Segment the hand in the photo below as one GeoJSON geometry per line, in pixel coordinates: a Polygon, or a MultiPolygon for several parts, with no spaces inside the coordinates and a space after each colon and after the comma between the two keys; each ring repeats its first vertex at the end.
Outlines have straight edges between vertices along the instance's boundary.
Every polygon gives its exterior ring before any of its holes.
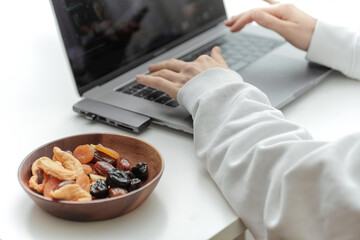
{"type": "Polygon", "coordinates": [[[264,8],[258,8],[250,10],[233,17],[224,23],[230,27],[231,32],[236,32],[242,29],[247,24],[253,21],[266,28],[273,30],[278,33],[294,46],[303,50],[307,50],[309,46],[316,24],[316,19],[302,11],[292,4],[280,4],[274,1],[266,0],[271,6],[264,8]]]}
{"type": "Polygon", "coordinates": [[[176,100],[177,94],[181,87],[194,77],[208,69],[216,67],[228,68],[226,63],[222,56],[220,47],[214,47],[211,52],[210,56],[206,55],[202,55],[192,62],[185,62],[180,60],[174,59],[169,60],[153,64],[149,67],[150,75],[140,75],[136,76],[136,80],[140,83],[160,90],[165,92],[171,97],[176,100]]]}

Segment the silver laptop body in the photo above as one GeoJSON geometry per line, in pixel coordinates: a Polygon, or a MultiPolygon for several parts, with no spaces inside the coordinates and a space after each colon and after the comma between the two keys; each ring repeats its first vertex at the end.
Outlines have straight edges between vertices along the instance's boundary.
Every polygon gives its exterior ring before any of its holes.
{"type": "MultiPolygon", "coordinates": [[[[244,45],[241,35],[260,42],[260,47],[267,45],[268,40],[273,43],[272,49],[252,61],[244,62],[245,56],[235,61],[232,67],[242,75],[245,81],[256,86],[267,94],[273,106],[279,108],[290,102],[321,81],[330,69],[305,61],[305,52],[296,49],[273,32],[251,24],[237,34],[229,33],[223,22],[227,18],[222,0],[184,0],[180,1],[154,0],[124,0],[120,1],[106,0],[51,0],[70,66],[79,92],[83,99],[73,105],[73,110],[91,120],[95,120],[135,132],[142,132],[151,122],[190,133],[193,131],[191,116],[183,107],[166,98],[167,104],[152,98],[147,98],[155,89],[140,90],[136,93],[137,87],[134,81],[137,74],[146,73],[149,65],[159,61],[174,58],[192,60],[188,56],[207,52],[200,50],[219,44],[218,39],[240,37],[234,42],[244,45]],[[263,45],[260,39],[265,39],[263,45]],[[129,85],[131,91],[126,89],[129,85]]],[[[250,41],[249,48],[255,46],[250,41]]]]}

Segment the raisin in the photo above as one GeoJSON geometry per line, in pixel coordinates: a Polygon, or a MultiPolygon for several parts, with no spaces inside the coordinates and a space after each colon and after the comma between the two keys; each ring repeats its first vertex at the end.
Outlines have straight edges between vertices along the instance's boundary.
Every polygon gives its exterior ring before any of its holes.
{"type": "Polygon", "coordinates": [[[149,175],[148,170],[148,165],[146,163],[142,162],[140,162],[134,167],[132,169],[133,174],[138,178],[143,181],[145,181],[147,180],[149,175]]]}
{"type": "Polygon", "coordinates": [[[104,153],[100,152],[96,150],[94,150],[94,155],[93,162],[96,162],[101,161],[106,162],[114,166],[115,168],[116,164],[116,159],[113,158],[109,156],[104,153]]]}
{"type": "Polygon", "coordinates": [[[129,192],[125,189],[116,187],[114,188],[110,188],[109,191],[109,196],[112,197],[121,196],[126,194],[127,193],[129,192]]]}
{"type": "Polygon", "coordinates": [[[105,176],[106,176],[111,169],[115,169],[113,168],[115,167],[110,164],[106,162],[100,161],[98,161],[94,166],[95,171],[100,175],[105,176]]]}
{"type": "Polygon", "coordinates": [[[38,183],[39,185],[43,183],[44,178],[44,174],[43,170],[40,169],[36,171],[36,173],[38,177],[38,183]]]}
{"type": "Polygon", "coordinates": [[[91,184],[90,194],[96,198],[104,198],[108,196],[108,186],[104,179],[98,179],[92,186],[91,184]]]}
{"type": "Polygon", "coordinates": [[[129,188],[128,191],[130,192],[135,190],[141,187],[141,185],[142,181],[138,178],[134,178],[130,180],[129,188]]]}
{"type": "Polygon", "coordinates": [[[133,169],[132,168],[132,166],[127,159],[121,158],[123,159],[117,159],[116,162],[116,167],[121,170],[125,171],[133,169]]]}
{"type": "Polygon", "coordinates": [[[116,168],[112,168],[108,173],[106,181],[110,187],[118,187],[127,189],[130,183],[130,179],[128,175],[123,171],[120,170],[116,168]]]}

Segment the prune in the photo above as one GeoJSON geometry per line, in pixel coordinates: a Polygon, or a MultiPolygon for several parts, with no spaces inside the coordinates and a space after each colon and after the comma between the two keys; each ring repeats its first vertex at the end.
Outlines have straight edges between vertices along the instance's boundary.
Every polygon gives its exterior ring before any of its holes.
{"type": "Polygon", "coordinates": [[[94,166],[95,171],[100,175],[105,176],[107,176],[108,172],[113,169],[115,169],[113,168],[115,167],[110,164],[106,162],[100,161],[98,161],[94,166]]]}
{"type": "Polygon", "coordinates": [[[104,198],[108,196],[108,186],[105,180],[102,179],[98,179],[92,186],[91,184],[90,194],[96,198],[104,198]]]}
{"type": "Polygon", "coordinates": [[[135,175],[129,170],[125,171],[125,172],[129,177],[131,179],[135,178],[135,175]]]}
{"type": "Polygon", "coordinates": [[[131,170],[132,168],[132,166],[128,160],[124,158],[120,159],[117,159],[116,162],[116,168],[117,168],[124,171],[131,170]]]}
{"type": "Polygon", "coordinates": [[[99,150],[94,150],[94,155],[93,162],[96,162],[101,161],[106,162],[114,166],[115,168],[116,164],[116,159],[115,159],[104,153],[97,151],[99,150]]]}
{"type": "Polygon", "coordinates": [[[130,183],[128,191],[130,192],[135,190],[141,187],[141,185],[142,181],[138,178],[134,178],[130,180],[130,183]]]}
{"type": "Polygon", "coordinates": [[[130,179],[128,175],[123,171],[120,170],[116,168],[112,168],[108,173],[106,181],[109,186],[114,187],[118,187],[128,189],[128,187],[130,183],[130,179]]]}
{"type": "Polygon", "coordinates": [[[139,162],[136,166],[132,168],[132,171],[134,175],[138,178],[143,181],[145,181],[147,180],[149,175],[148,170],[148,166],[147,164],[143,162],[139,162]]]}
{"type": "Polygon", "coordinates": [[[116,187],[117,188],[110,188],[109,191],[109,196],[112,197],[121,196],[126,194],[127,193],[129,192],[125,189],[116,187]]]}

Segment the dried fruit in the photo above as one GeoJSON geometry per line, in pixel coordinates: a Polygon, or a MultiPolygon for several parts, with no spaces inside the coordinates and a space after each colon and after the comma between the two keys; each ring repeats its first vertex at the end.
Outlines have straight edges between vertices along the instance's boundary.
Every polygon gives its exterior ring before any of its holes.
{"type": "Polygon", "coordinates": [[[105,176],[107,176],[108,172],[112,169],[115,169],[113,168],[115,167],[110,164],[106,162],[98,161],[94,166],[95,171],[100,175],[105,176]]]}
{"type": "Polygon", "coordinates": [[[112,149],[105,147],[101,144],[100,143],[96,145],[95,144],[94,148],[99,151],[104,153],[115,159],[118,159],[120,157],[119,153],[112,149]]]}
{"type": "Polygon", "coordinates": [[[92,165],[86,164],[82,164],[83,170],[85,174],[89,174],[93,172],[93,170],[91,166],[92,165]]]}
{"type": "Polygon", "coordinates": [[[92,183],[93,183],[100,179],[106,180],[106,177],[104,176],[99,175],[95,174],[89,174],[91,182],[92,183]]]}
{"type": "Polygon", "coordinates": [[[68,184],[64,186],[62,186],[62,187],[50,192],[50,197],[51,197],[55,199],[65,200],[78,201],[91,201],[92,198],[90,194],[82,189],[78,184],[68,184]]]}
{"type": "Polygon", "coordinates": [[[81,145],[75,148],[75,149],[73,152],[73,156],[76,158],[83,164],[91,162],[94,157],[94,149],[91,145],[87,144],[83,145],[81,145]]]}
{"type": "Polygon", "coordinates": [[[130,163],[127,159],[123,158],[121,159],[117,159],[116,162],[116,167],[119,169],[124,171],[131,170],[133,166],[130,163]]]}
{"type": "Polygon", "coordinates": [[[129,192],[125,189],[121,188],[110,188],[109,191],[109,196],[112,197],[121,196],[126,194],[127,193],[129,192]]]}
{"type": "Polygon", "coordinates": [[[104,153],[100,152],[96,150],[95,149],[94,154],[93,162],[102,161],[106,162],[114,166],[115,168],[116,164],[116,159],[115,159],[104,153]]]}
{"type": "Polygon", "coordinates": [[[40,168],[47,174],[57,178],[61,180],[72,180],[76,179],[76,177],[84,173],[80,162],[77,160],[80,165],[80,171],[75,171],[64,168],[64,166],[58,161],[54,161],[49,158],[45,157],[44,157],[37,159],[37,164],[39,168],[40,168]]]}
{"type": "Polygon", "coordinates": [[[61,188],[67,185],[71,184],[75,184],[76,182],[73,180],[67,180],[65,181],[61,181],[58,185],[54,190],[60,189],[61,188]]]}
{"type": "Polygon", "coordinates": [[[90,194],[96,198],[104,198],[108,196],[108,186],[105,180],[102,179],[98,179],[92,186],[91,184],[90,194]]]}
{"type": "Polygon", "coordinates": [[[138,178],[134,178],[130,180],[130,182],[128,190],[130,192],[135,190],[141,187],[141,185],[142,181],[138,178]]]}
{"type": "Polygon", "coordinates": [[[54,177],[53,177],[48,180],[48,181],[45,185],[43,195],[47,197],[50,197],[50,192],[55,190],[57,187],[62,181],[54,177]]]}
{"type": "Polygon", "coordinates": [[[77,184],[84,190],[88,192],[90,191],[90,179],[88,175],[84,173],[84,174],[81,175],[76,178],[76,184],[77,184]]]}
{"type": "Polygon", "coordinates": [[[29,187],[35,190],[40,193],[43,193],[45,185],[49,178],[49,175],[45,173],[44,172],[39,163],[40,163],[40,159],[43,159],[41,158],[39,159],[38,159],[31,165],[32,176],[29,180],[29,187]],[[39,182],[39,173],[41,175],[41,179],[39,182]],[[39,171],[40,170],[42,171],[39,171]]]}
{"type": "Polygon", "coordinates": [[[64,151],[57,147],[54,147],[53,151],[55,160],[61,162],[65,169],[67,169],[73,171],[76,176],[77,176],[83,173],[82,166],[80,162],[72,155],[64,151]]]}
{"type": "Polygon", "coordinates": [[[145,181],[147,180],[149,175],[148,170],[148,165],[146,163],[142,162],[138,163],[132,170],[133,174],[138,178],[143,181],[145,181]]]}
{"type": "Polygon", "coordinates": [[[128,170],[124,172],[128,175],[130,179],[135,178],[135,175],[131,172],[133,171],[128,170]]]}
{"type": "Polygon", "coordinates": [[[114,168],[110,170],[107,176],[107,177],[106,181],[109,186],[114,187],[118,187],[128,189],[128,187],[130,183],[130,179],[128,175],[123,171],[120,170],[116,168],[114,168]]]}

